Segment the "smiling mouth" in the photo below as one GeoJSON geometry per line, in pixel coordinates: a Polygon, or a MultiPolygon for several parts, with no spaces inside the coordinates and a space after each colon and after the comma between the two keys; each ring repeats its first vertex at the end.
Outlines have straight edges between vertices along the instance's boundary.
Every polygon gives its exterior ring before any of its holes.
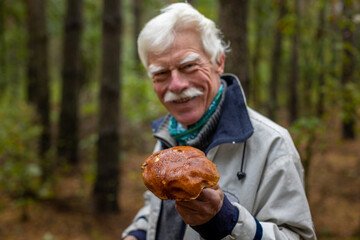
{"type": "Polygon", "coordinates": [[[184,103],[189,101],[195,97],[185,97],[187,98],[183,98],[176,100],[172,101],[175,103],[184,103]]]}

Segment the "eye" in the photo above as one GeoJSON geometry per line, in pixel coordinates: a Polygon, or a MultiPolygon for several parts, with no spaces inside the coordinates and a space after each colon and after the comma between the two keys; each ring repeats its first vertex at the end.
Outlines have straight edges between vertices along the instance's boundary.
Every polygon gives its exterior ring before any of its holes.
{"type": "Polygon", "coordinates": [[[191,72],[195,70],[197,65],[196,63],[189,63],[181,67],[181,71],[186,72],[191,72]]]}
{"type": "Polygon", "coordinates": [[[185,65],[185,68],[190,68],[195,66],[196,65],[192,63],[190,64],[185,65]]]}
{"type": "Polygon", "coordinates": [[[161,71],[163,72],[159,72],[154,75],[159,76],[160,76],[164,75],[168,73],[167,71],[161,71]]]}
{"type": "Polygon", "coordinates": [[[161,71],[154,73],[152,77],[154,82],[161,82],[166,80],[168,76],[169,72],[170,71],[163,70],[165,71],[161,71]]]}
{"type": "Polygon", "coordinates": [[[155,73],[154,76],[162,76],[166,74],[167,72],[166,71],[162,71],[162,72],[155,73]]]}

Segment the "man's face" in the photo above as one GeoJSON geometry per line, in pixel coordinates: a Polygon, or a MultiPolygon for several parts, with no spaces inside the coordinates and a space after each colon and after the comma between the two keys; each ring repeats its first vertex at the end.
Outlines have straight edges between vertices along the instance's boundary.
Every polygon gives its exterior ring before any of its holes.
{"type": "Polygon", "coordinates": [[[154,89],[160,101],[175,118],[179,122],[183,125],[186,126],[196,123],[203,115],[209,107],[218,92],[220,85],[219,77],[223,73],[224,63],[224,55],[218,64],[212,64],[203,49],[200,38],[196,32],[187,30],[177,33],[174,41],[170,48],[161,54],[149,54],[148,59],[148,70],[152,76],[154,89]]]}

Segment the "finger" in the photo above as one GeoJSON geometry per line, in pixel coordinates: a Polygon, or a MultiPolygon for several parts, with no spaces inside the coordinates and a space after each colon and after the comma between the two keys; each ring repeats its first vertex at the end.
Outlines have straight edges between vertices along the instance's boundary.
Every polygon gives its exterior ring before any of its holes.
{"type": "Polygon", "coordinates": [[[180,207],[182,211],[192,212],[196,212],[198,208],[197,207],[198,205],[193,202],[198,200],[192,200],[190,201],[176,201],[175,203],[175,207],[178,208],[180,207]]]}
{"type": "Polygon", "coordinates": [[[222,191],[219,185],[217,183],[216,185],[210,188],[204,188],[201,192],[197,199],[197,200],[202,201],[207,201],[211,200],[214,196],[215,192],[217,192],[217,195],[222,195],[222,191]]]}
{"type": "Polygon", "coordinates": [[[201,212],[203,211],[208,212],[207,208],[208,209],[212,209],[216,211],[216,212],[221,208],[223,200],[223,193],[219,186],[216,186],[215,189],[211,188],[207,188],[203,190],[197,199],[189,201],[177,201],[176,204],[179,207],[183,208],[183,211],[187,210],[189,213],[192,212],[201,212]]]}
{"type": "Polygon", "coordinates": [[[175,207],[177,211],[182,218],[185,223],[191,225],[198,225],[202,224],[206,222],[210,219],[206,214],[199,212],[196,210],[191,209],[181,206],[180,207],[177,203],[175,206],[175,207]]]}
{"type": "Polygon", "coordinates": [[[198,200],[202,202],[207,201],[208,201],[208,200],[211,195],[213,190],[210,188],[204,188],[201,192],[199,196],[198,196],[196,200],[198,200]]]}

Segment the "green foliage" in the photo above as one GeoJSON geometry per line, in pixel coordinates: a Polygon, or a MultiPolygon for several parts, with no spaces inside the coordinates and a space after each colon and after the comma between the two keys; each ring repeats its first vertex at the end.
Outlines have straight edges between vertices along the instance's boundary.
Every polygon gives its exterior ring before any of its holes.
{"type": "Polygon", "coordinates": [[[147,77],[140,75],[133,74],[129,74],[124,78],[123,93],[123,106],[122,104],[124,114],[127,120],[131,122],[135,125],[146,122],[158,117],[162,114],[164,114],[164,108],[160,106],[160,102],[158,101],[157,97],[152,88],[152,81],[147,77]]]}
{"type": "Polygon", "coordinates": [[[310,170],[313,157],[315,150],[321,150],[323,147],[320,140],[321,140],[320,136],[325,130],[324,122],[320,119],[316,117],[304,117],[299,119],[293,123],[289,130],[293,134],[294,138],[294,144],[298,147],[305,172],[305,189],[308,193],[309,185],[308,174],[310,170]]]}
{"type": "MultiPolygon", "coordinates": [[[[294,11],[294,2],[287,1],[288,13],[277,23],[279,1],[270,1],[254,0],[249,2],[248,35],[251,59],[258,53],[259,57],[257,69],[258,85],[253,87],[258,89],[261,96],[259,105],[265,105],[269,99],[268,90],[269,78],[271,71],[271,57],[274,41],[274,31],[277,26],[283,34],[282,61],[279,77],[279,91],[280,108],[284,108],[288,97],[288,81],[291,51],[291,37],[296,29],[294,24],[299,24],[299,82],[300,112],[316,106],[320,92],[324,93],[325,114],[346,121],[350,119],[358,119],[360,102],[360,67],[360,41],[356,41],[354,46],[348,43],[344,45],[341,32],[345,27],[358,32],[359,14],[354,13],[352,21],[342,13],[335,11],[334,1],[302,1],[301,19],[296,19],[294,11]],[[344,48],[352,53],[357,60],[352,81],[343,85],[340,80],[342,71],[342,53],[344,48]],[[325,7],[325,22],[322,35],[318,34],[320,7],[325,7]],[[325,81],[321,84],[318,79],[322,73],[325,81]],[[338,115],[334,115],[334,109],[340,109],[338,115]],[[256,44],[258,39],[262,39],[261,44],[256,44]]],[[[26,5],[24,1],[3,0],[3,30],[0,41],[0,61],[0,193],[13,198],[19,204],[25,207],[37,197],[45,197],[52,194],[48,187],[41,182],[43,168],[38,155],[38,140],[42,130],[40,126],[34,109],[22,101],[26,93],[27,31],[26,5]]],[[[135,65],[134,54],[137,42],[133,38],[134,17],[132,12],[133,0],[125,0],[121,10],[124,15],[122,46],[121,93],[121,110],[122,120],[120,128],[125,146],[131,146],[141,151],[148,145],[153,145],[150,129],[148,123],[166,112],[159,102],[152,88],[152,81],[135,65]]],[[[81,46],[83,73],[83,82],[80,96],[81,106],[81,128],[86,130],[80,142],[80,151],[86,152],[90,164],[84,175],[84,180],[91,185],[94,181],[96,169],[95,162],[96,143],[98,139],[95,124],[98,112],[99,86],[101,67],[102,13],[103,1],[83,0],[83,32],[81,46]]],[[[61,92],[61,74],[63,47],[62,47],[66,1],[50,0],[46,2],[47,8],[46,20],[49,44],[49,61],[52,97],[51,109],[52,123],[56,126],[61,92]]],[[[312,117],[313,111],[298,120],[289,128],[307,169],[316,151],[323,148],[321,140],[324,136],[326,125],[319,117],[312,117]]],[[[195,7],[203,14],[217,22],[219,7],[217,0],[193,0],[195,7]]],[[[144,6],[142,20],[145,21],[158,14],[160,9],[172,1],[166,0],[148,0],[143,2],[144,6]]],[[[56,237],[46,232],[42,239],[52,239],[56,237]]],[[[250,70],[250,82],[254,82],[254,72],[250,70]]],[[[321,232],[319,233],[331,237],[331,233],[321,232]]]]}
{"type": "Polygon", "coordinates": [[[294,34],[295,30],[295,25],[297,20],[295,15],[293,14],[295,13],[290,13],[288,14],[287,14],[281,19],[280,20],[277,27],[284,35],[288,35],[290,36],[294,34]]]}
{"type": "Polygon", "coordinates": [[[343,92],[342,103],[342,107],[341,118],[344,122],[348,122],[357,119],[357,115],[359,114],[360,108],[359,110],[360,102],[360,90],[359,92],[360,87],[360,83],[353,82],[349,82],[348,84],[347,82],[343,88],[342,94],[343,92]]]}
{"type": "MultiPolygon", "coordinates": [[[[122,75],[122,95],[121,99],[122,103],[121,107],[122,111],[122,114],[128,125],[137,128],[141,125],[148,124],[149,121],[153,120],[163,114],[164,114],[164,109],[159,102],[155,93],[154,93],[151,79],[146,74],[146,72],[143,66],[139,67],[135,66],[136,62],[133,56],[137,46],[133,39],[133,35],[129,34],[131,31],[125,23],[125,30],[123,38],[122,67],[121,71],[122,75]]],[[[166,5],[165,1],[152,1],[155,5],[151,5],[152,11],[158,10],[166,5]]],[[[125,21],[133,24],[133,19],[126,15],[125,21]]],[[[130,7],[133,5],[128,3],[125,7],[130,7]]],[[[150,2],[148,2],[149,6],[150,9],[150,2]]]]}
{"type": "Polygon", "coordinates": [[[0,79],[0,97],[8,90],[11,90],[11,94],[18,98],[21,93],[21,85],[24,78],[25,70],[24,66],[26,62],[26,22],[25,23],[26,15],[25,6],[24,1],[5,1],[3,6],[4,16],[4,26],[3,39],[0,39],[2,47],[2,52],[0,53],[3,66],[1,66],[0,79]]]}
{"type": "Polygon", "coordinates": [[[47,22],[47,31],[50,36],[61,36],[64,28],[63,23],[64,19],[63,18],[65,14],[65,9],[66,1],[49,0],[46,4],[47,14],[46,16],[48,21],[47,22]]]}
{"type": "Polygon", "coordinates": [[[219,5],[218,1],[214,0],[208,1],[210,0],[196,0],[194,6],[197,9],[203,14],[209,18],[215,21],[217,21],[219,5]]]}
{"type": "Polygon", "coordinates": [[[23,102],[6,102],[2,101],[0,105],[0,188],[2,193],[6,193],[10,196],[15,198],[20,205],[25,205],[33,199],[34,195],[40,195],[41,191],[41,180],[42,170],[40,164],[39,157],[37,153],[37,140],[41,133],[42,129],[36,122],[36,116],[33,108],[23,102]]]}
{"type": "Polygon", "coordinates": [[[294,124],[290,127],[290,131],[294,136],[294,141],[296,145],[303,145],[303,144],[307,145],[311,142],[314,137],[320,135],[324,130],[324,122],[320,119],[316,117],[303,117],[294,122],[294,124]]]}
{"type": "Polygon", "coordinates": [[[99,77],[100,68],[99,70],[100,63],[101,49],[101,22],[102,18],[101,14],[102,6],[101,7],[102,1],[84,0],[84,11],[83,38],[81,46],[82,62],[83,66],[84,84],[91,82],[98,81],[99,77]]]}

